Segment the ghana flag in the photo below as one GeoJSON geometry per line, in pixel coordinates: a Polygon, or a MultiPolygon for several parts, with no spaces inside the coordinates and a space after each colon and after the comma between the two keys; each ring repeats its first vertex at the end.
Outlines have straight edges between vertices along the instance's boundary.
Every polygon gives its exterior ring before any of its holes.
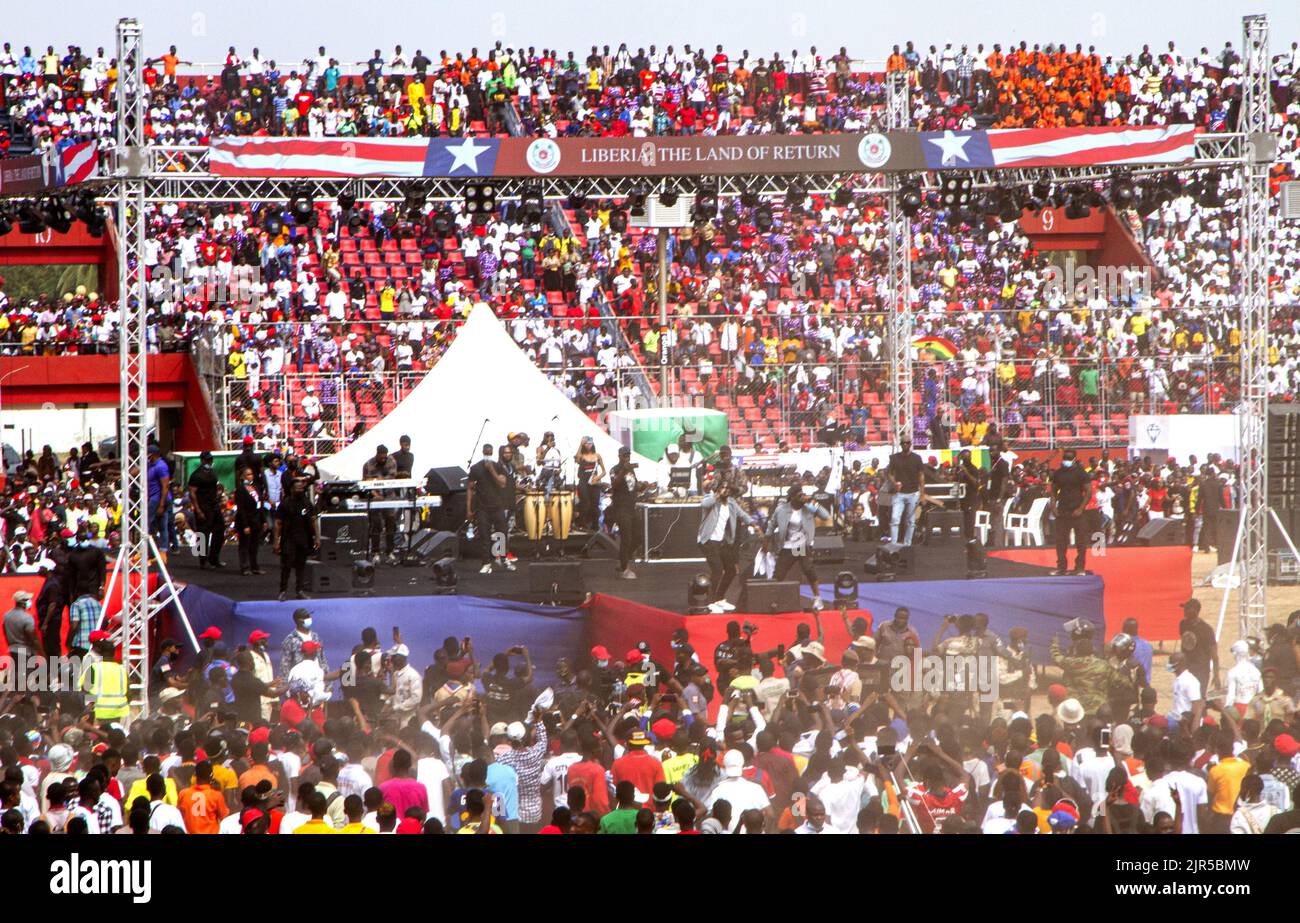
{"type": "Polygon", "coordinates": [[[933,336],[926,336],[914,340],[912,346],[920,353],[928,353],[935,359],[946,361],[954,358],[957,351],[956,345],[948,338],[933,336]]]}

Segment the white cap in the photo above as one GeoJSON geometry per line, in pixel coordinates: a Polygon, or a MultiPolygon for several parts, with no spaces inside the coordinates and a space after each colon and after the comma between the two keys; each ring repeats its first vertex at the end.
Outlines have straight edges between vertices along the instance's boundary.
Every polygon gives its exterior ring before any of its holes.
{"type": "Polygon", "coordinates": [[[744,765],[744,756],[739,750],[731,749],[726,751],[723,760],[723,766],[725,775],[730,778],[738,778],[742,776],[744,765]]]}
{"type": "Polygon", "coordinates": [[[518,742],[524,740],[527,732],[525,725],[522,722],[516,721],[509,724],[506,730],[506,735],[509,740],[518,742]]]}
{"type": "Polygon", "coordinates": [[[489,731],[489,737],[504,736],[508,734],[508,725],[504,722],[496,722],[491,727],[489,731]]]}

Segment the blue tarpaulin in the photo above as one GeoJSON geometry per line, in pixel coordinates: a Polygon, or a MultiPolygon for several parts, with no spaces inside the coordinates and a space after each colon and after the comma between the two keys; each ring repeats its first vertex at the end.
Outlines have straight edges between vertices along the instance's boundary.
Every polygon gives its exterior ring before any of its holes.
{"type": "Polygon", "coordinates": [[[373,597],[320,598],[302,602],[255,601],[238,603],[190,584],[182,590],[181,601],[196,634],[213,625],[223,631],[222,643],[233,651],[256,628],[270,633],[269,647],[276,653],[284,637],[293,630],[292,612],[303,606],[313,613],[312,629],[320,635],[330,669],[338,669],[360,641],[363,628],[374,627],[385,650],[392,644],[392,627],[400,627],[404,643],[411,649],[411,664],[421,671],[433,661],[434,652],[447,637],[472,636],[478,661],[486,666],[494,654],[521,644],[527,646],[535,667],[538,689],[553,681],[556,658],[572,657],[586,649],[587,612],[577,607],[557,607],[468,596],[373,597]]]}
{"type": "MultiPolygon", "coordinates": [[[[1098,576],[1047,577],[962,580],[868,582],[858,584],[859,607],[871,611],[876,626],[890,620],[896,608],[906,606],[910,613],[910,623],[918,633],[923,648],[928,649],[945,615],[987,613],[990,629],[1006,641],[1011,627],[1022,626],[1028,630],[1028,646],[1034,663],[1048,663],[1050,640],[1054,634],[1063,634],[1061,625],[1070,619],[1081,618],[1094,622],[1099,640],[1104,634],[1104,581],[1098,576]]],[[[820,590],[824,601],[833,604],[833,588],[825,587],[820,590]]]]}

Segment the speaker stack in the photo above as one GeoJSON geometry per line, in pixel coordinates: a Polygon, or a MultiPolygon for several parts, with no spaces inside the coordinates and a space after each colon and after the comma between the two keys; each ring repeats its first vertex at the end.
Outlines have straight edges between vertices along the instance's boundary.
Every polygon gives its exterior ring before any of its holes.
{"type": "MultiPolygon", "coordinates": [[[[1267,498],[1269,505],[1294,542],[1300,534],[1300,408],[1290,405],[1269,407],[1267,498]]],[[[1300,564],[1291,553],[1289,545],[1271,514],[1268,520],[1267,546],[1269,559],[1269,575],[1271,579],[1292,583],[1300,579],[1300,564]]]]}

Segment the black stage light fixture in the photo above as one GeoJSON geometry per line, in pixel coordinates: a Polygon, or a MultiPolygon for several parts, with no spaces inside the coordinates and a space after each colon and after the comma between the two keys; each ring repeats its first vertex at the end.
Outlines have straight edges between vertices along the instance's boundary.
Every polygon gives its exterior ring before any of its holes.
{"type": "Polygon", "coordinates": [[[476,182],[466,185],[463,199],[466,212],[474,216],[487,215],[495,212],[497,208],[496,199],[498,193],[494,183],[476,182]]]}
{"type": "Polygon", "coordinates": [[[611,211],[609,222],[610,229],[616,233],[624,233],[628,227],[628,213],[622,209],[615,209],[611,211]]]}
{"type": "Polygon", "coordinates": [[[852,572],[846,570],[840,572],[836,577],[833,585],[834,589],[834,597],[837,607],[844,608],[858,608],[858,596],[859,582],[852,572]]]}
{"type": "Polygon", "coordinates": [[[1076,187],[1068,191],[1065,212],[1066,218],[1072,220],[1080,220],[1088,217],[1091,213],[1086,190],[1076,187]]]}
{"type": "Polygon", "coordinates": [[[1220,184],[1221,176],[1218,171],[1210,171],[1203,176],[1196,192],[1197,203],[1201,206],[1207,208],[1220,208],[1225,205],[1220,190],[1220,184]]]}
{"type": "Polygon", "coordinates": [[[423,218],[423,211],[427,202],[427,193],[422,189],[415,186],[408,186],[405,192],[403,204],[403,210],[408,221],[418,224],[423,218]]]}
{"type": "Polygon", "coordinates": [[[1001,222],[1008,223],[1018,221],[1021,217],[1024,209],[1020,199],[1019,193],[1015,190],[1004,190],[999,205],[998,217],[1001,222]]]}
{"type": "Polygon", "coordinates": [[[631,189],[624,203],[632,217],[645,217],[645,205],[647,194],[645,188],[640,186],[636,186],[631,189]]]}
{"type": "Polygon", "coordinates": [[[900,207],[905,216],[914,217],[920,210],[923,203],[923,198],[920,186],[912,179],[900,185],[899,199],[900,207]]]}
{"type": "Polygon", "coordinates": [[[340,209],[344,212],[352,210],[356,205],[357,200],[355,195],[350,193],[345,192],[339,194],[336,201],[340,209]]]}
{"type": "Polygon", "coordinates": [[[315,215],[315,205],[311,186],[307,183],[299,183],[292,186],[290,202],[290,211],[296,223],[305,224],[313,219],[315,215]]]}
{"type": "Polygon", "coordinates": [[[60,234],[66,234],[71,228],[73,221],[73,216],[61,198],[56,196],[46,200],[43,207],[44,219],[47,226],[60,234]]]}
{"type": "Polygon", "coordinates": [[[585,207],[587,200],[587,196],[579,192],[573,192],[568,195],[566,205],[569,210],[577,210],[585,207]]]}
{"type": "Polygon", "coordinates": [[[772,229],[774,225],[774,220],[773,211],[770,205],[762,204],[755,208],[754,213],[754,224],[758,231],[766,233],[772,229]]]}
{"type": "Polygon", "coordinates": [[[1113,207],[1117,209],[1124,209],[1132,207],[1136,198],[1136,192],[1132,181],[1129,176],[1122,174],[1114,177],[1111,182],[1109,193],[1109,199],[1113,207]]]}
{"type": "Polygon", "coordinates": [[[432,578],[437,589],[435,592],[446,595],[455,593],[458,581],[455,558],[448,556],[435,561],[432,566],[432,578]]]}
{"type": "Polygon", "coordinates": [[[7,207],[0,207],[0,237],[9,234],[13,228],[13,217],[10,211],[7,207]]]}
{"type": "Polygon", "coordinates": [[[687,615],[700,615],[708,613],[710,604],[714,601],[710,598],[712,594],[712,584],[709,574],[698,573],[689,581],[687,593],[687,615]]]}
{"type": "Polygon", "coordinates": [[[718,195],[716,187],[709,185],[700,185],[697,189],[693,212],[694,221],[701,222],[713,220],[717,216],[718,204],[718,195]]]}
{"type": "Polygon", "coordinates": [[[804,214],[804,204],[808,194],[806,188],[796,180],[788,188],[785,201],[785,208],[787,213],[794,216],[800,216],[804,214]]]}
{"type": "Polygon", "coordinates": [[[352,589],[369,589],[374,587],[375,573],[375,567],[372,561],[363,558],[354,562],[353,566],[352,589]]]}
{"type": "Polygon", "coordinates": [[[540,222],[543,216],[544,204],[544,198],[539,187],[531,186],[521,194],[520,205],[523,221],[530,224],[540,222]]]}
{"type": "Polygon", "coordinates": [[[834,194],[833,199],[834,204],[841,207],[849,205],[853,200],[853,194],[851,190],[841,186],[834,194]]]}
{"type": "Polygon", "coordinates": [[[679,194],[676,190],[669,188],[665,188],[658,196],[658,200],[660,204],[666,207],[671,207],[675,206],[679,199],[679,194]]]}
{"type": "Polygon", "coordinates": [[[269,205],[262,210],[260,221],[260,227],[269,235],[273,237],[277,236],[283,231],[283,222],[279,212],[269,205]]]}
{"type": "Polygon", "coordinates": [[[940,203],[945,207],[950,208],[964,206],[970,201],[974,181],[968,176],[962,175],[945,174],[941,179],[940,194],[940,203]]]}

